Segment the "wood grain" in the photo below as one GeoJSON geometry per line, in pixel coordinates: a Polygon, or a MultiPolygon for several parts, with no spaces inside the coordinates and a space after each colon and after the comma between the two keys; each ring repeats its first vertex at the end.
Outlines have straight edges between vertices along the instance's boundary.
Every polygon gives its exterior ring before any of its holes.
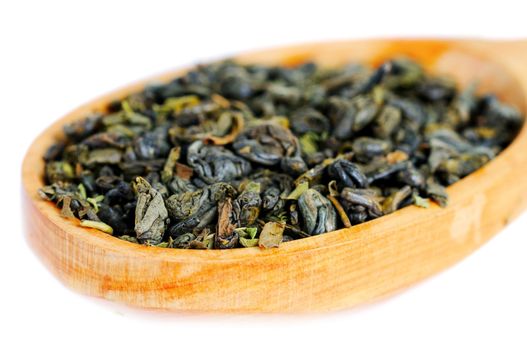
{"type": "MultiPolygon", "coordinates": [[[[283,244],[277,249],[248,248],[222,251],[175,250],[141,246],[123,241],[95,230],[79,227],[77,220],[62,218],[54,205],[39,198],[36,191],[43,183],[43,152],[61,132],[64,123],[81,118],[88,112],[101,109],[110,101],[141,89],[147,81],[167,81],[185,70],[180,70],[129,86],[82,106],[56,122],[37,138],[26,154],[22,171],[25,209],[26,235],[29,243],[47,266],[64,284],[82,293],[139,307],[177,311],[254,312],[317,312],[344,308],[371,301],[398,291],[448,267],[469,254],[487,241],[527,206],[527,131],[525,126],[515,141],[500,156],[478,171],[449,188],[450,204],[445,210],[435,206],[428,209],[408,207],[389,215],[351,228],[283,244]]],[[[525,112],[527,81],[527,42],[504,42],[461,40],[367,40],[309,44],[243,54],[236,57],[242,62],[294,64],[310,59],[326,65],[337,65],[356,60],[376,64],[386,58],[402,54],[420,61],[430,70],[453,75],[462,85],[477,77],[482,91],[492,91],[525,112]]]]}

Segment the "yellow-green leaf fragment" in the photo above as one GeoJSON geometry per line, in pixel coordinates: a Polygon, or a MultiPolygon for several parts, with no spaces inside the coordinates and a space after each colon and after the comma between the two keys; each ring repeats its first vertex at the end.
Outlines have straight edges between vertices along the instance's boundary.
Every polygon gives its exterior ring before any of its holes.
{"type": "Polygon", "coordinates": [[[85,188],[83,184],[81,183],[76,187],[78,187],[78,191],[80,196],[82,199],[86,199],[87,197],[86,189],[85,188]]]}
{"type": "Polygon", "coordinates": [[[308,132],[300,137],[299,140],[301,146],[302,152],[303,152],[308,155],[314,154],[318,151],[318,147],[317,142],[319,138],[318,135],[313,132],[308,132]]]}
{"type": "Polygon", "coordinates": [[[138,243],[137,239],[134,237],[127,235],[121,235],[123,236],[119,236],[118,238],[125,241],[133,243],[138,243]]]}
{"type": "Polygon", "coordinates": [[[256,237],[257,233],[257,228],[255,227],[239,227],[241,228],[236,228],[235,230],[238,234],[240,237],[248,239],[253,239],[256,237]]]}
{"type": "Polygon", "coordinates": [[[375,86],[372,91],[372,94],[374,102],[378,105],[382,105],[384,102],[386,94],[386,92],[384,88],[380,86],[375,86]]]}
{"type": "Polygon", "coordinates": [[[250,239],[242,237],[240,237],[239,240],[240,244],[245,247],[254,247],[258,245],[259,241],[260,240],[256,238],[250,239]]]}
{"type": "Polygon", "coordinates": [[[285,229],[285,223],[279,222],[267,222],[264,226],[260,235],[258,243],[259,247],[264,248],[271,248],[278,247],[281,242],[282,242],[284,229],[285,229]]]}
{"type": "Polygon", "coordinates": [[[61,162],[63,169],[64,173],[69,177],[73,177],[74,176],[74,172],[73,168],[70,163],[66,162],[61,162]]]}
{"type": "Polygon", "coordinates": [[[249,235],[250,238],[253,239],[256,237],[257,232],[257,228],[255,227],[249,227],[251,228],[247,228],[246,231],[249,235]]]}
{"type": "Polygon", "coordinates": [[[214,234],[209,234],[211,235],[206,236],[204,240],[203,239],[203,244],[206,248],[207,249],[211,249],[213,248],[214,238],[214,234]]]}
{"type": "Polygon", "coordinates": [[[107,132],[113,133],[131,138],[132,138],[137,135],[136,134],[132,129],[123,125],[119,124],[114,124],[116,125],[111,125],[106,127],[107,132]]]}
{"type": "Polygon", "coordinates": [[[328,190],[330,194],[330,195],[335,197],[339,196],[339,193],[337,183],[335,180],[333,180],[328,183],[328,190]]]}
{"type": "Polygon", "coordinates": [[[428,198],[423,198],[416,194],[413,195],[414,204],[419,207],[426,208],[428,208],[430,204],[430,202],[428,198]]]}
{"type": "Polygon", "coordinates": [[[181,153],[181,148],[179,147],[173,147],[170,151],[170,152],[167,158],[163,169],[161,173],[162,180],[163,182],[167,182],[173,177],[174,169],[178,160],[179,160],[181,153]]]}
{"type": "Polygon", "coordinates": [[[110,226],[102,222],[95,221],[89,220],[82,220],[80,224],[83,227],[93,228],[109,234],[113,234],[113,228],[110,226]]]}
{"type": "Polygon", "coordinates": [[[290,123],[288,118],[283,116],[270,116],[272,117],[258,118],[252,119],[248,124],[249,127],[251,127],[263,124],[271,123],[276,124],[285,128],[290,128],[290,123]]]}
{"type": "Polygon", "coordinates": [[[125,100],[121,102],[121,106],[124,114],[123,116],[126,121],[132,124],[140,125],[144,125],[145,126],[150,127],[151,123],[151,120],[146,116],[136,112],[133,109],[129,104],[128,101],[125,100]]]}
{"type": "Polygon", "coordinates": [[[131,114],[135,112],[133,110],[126,99],[121,102],[121,107],[123,111],[127,114],[131,114]]]}
{"type": "Polygon", "coordinates": [[[98,212],[98,203],[102,202],[104,199],[104,195],[98,195],[100,196],[86,198],[86,201],[91,204],[94,209],[95,212],[98,212]]]}
{"type": "Polygon", "coordinates": [[[316,153],[319,149],[319,144],[317,143],[327,140],[328,136],[327,132],[318,133],[310,131],[300,137],[299,140],[302,150],[305,154],[310,155],[316,153]]]}
{"type": "Polygon", "coordinates": [[[306,181],[304,181],[297,185],[295,189],[285,198],[283,199],[292,200],[297,200],[308,188],[309,190],[309,183],[306,181]]]}
{"type": "Polygon", "coordinates": [[[160,112],[165,113],[169,112],[173,112],[178,115],[183,109],[195,106],[199,104],[200,100],[198,96],[194,95],[189,95],[185,96],[177,97],[167,99],[160,108],[160,112]]]}

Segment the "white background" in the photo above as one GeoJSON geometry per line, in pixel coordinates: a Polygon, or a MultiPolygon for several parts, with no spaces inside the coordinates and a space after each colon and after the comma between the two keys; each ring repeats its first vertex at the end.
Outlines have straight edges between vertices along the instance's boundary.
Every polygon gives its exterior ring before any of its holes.
{"type": "Polygon", "coordinates": [[[446,349],[458,348],[527,349],[527,255],[526,214],[520,217],[488,244],[454,267],[388,300],[368,306],[329,314],[297,316],[156,314],[131,310],[75,294],[64,287],[48,273],[27,247],[23,237],[19,179],[21,159],[32,139],[50,123],[78,105],[127,83],[177,66],[249,49],[303,41],[380,36],[454,36],[494,38],[527,38],[526,10],[521,2],[445,1],[398,1],[294,2],[265,0],[235,3],[227,1],[118,2],[106,1],[0,1],[0,167],[2,171],[0,186],[0,349],[35,348],[74,349],[125,348],[129,349],[180,348],[247,349],[270,348],[363,348],[446,349]]]}

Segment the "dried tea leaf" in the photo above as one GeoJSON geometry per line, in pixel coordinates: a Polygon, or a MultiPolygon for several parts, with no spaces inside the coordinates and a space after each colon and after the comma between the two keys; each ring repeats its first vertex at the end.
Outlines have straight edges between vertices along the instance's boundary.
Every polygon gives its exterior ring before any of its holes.
{"type": "Polygon", "coordinates": [[[175,175],[184,180],[189,180],[192,178],[193,174],[193,168],[190,167],[184,164],[177,162],[175,164],[176,173],[177,174],[175,175]]]}
{"type": "Polygon", "coordinates": [[[235,230],[235,226],[233,223],[233,219],[232,202],[228,197],[218,205],[218,220],[216,238],[215,244],[216,248],[222,249],[234,247],[238,241],[238,234],[235,230]]]}
{"type": "Polygon", "coordinates": [[[255,227],[238,227],[240,228],[236,228],[235,230],[240,237],[240,238],[253,239],[256,237],[258,229],[255,227]]]}
{"type": "Polygon", "coordinates": [[[122,158],[122,153],[119,149],[111,148],[104,148],[102,149],[96,149],[89,152],[87,161],[86,162],[87,165],[104,164],[119,164],[122,158]]]}
{"type": "Polygon", "coordinates": [[[264,225],[258,241],[259,248],[275,248],[279,246],[282,241],[283,237],[283,233],[285,229],[285,224],[281,222],[269,222],[264,225]]]}
{"type": "Polygon", "coordinates": [[[89,220],[81,220],[80,225],[84,227],[93,228],[109,234],[113,234],[113,228],[106,224],[102,222],[95,221],[89,220]]]}
{"type": "Polygon", "coordinates": [[[242,237],[240,237],[239,240],[240,244],[244,247],[253,247],[258,246],[259,240],[258,238],[254,238],[250,239],[242,237]]]}
{"type": "Polygon", "coordinates": [[[249,182],[245,187],[245,188],[235,201],[234,204],[234,209],[235,213],[238,218],[239,225],[244,226],[252,225],[257,219],[259,215],[261,207],[262,201],[260,195],[261,187],[259,183],[255,182],[249,182]]]}
{"type": "Polygon", "coordinates": [[[216,131],[223,129],[228,129],[228,131],[221,136],[217,136],[213,134],[208,135],[204,137],[203,141],[206,143],[212,143],[216,145],[225,145],[233,142],[239,134],[244,128],[244,119],[240,113],[223,113],[219,118],[217,127],[216,131]]]}
{"type": "Polygon", "coordinates": [[[195,95],[186,95],[188,96],[175,97],[166,99],[162,106],[161,105],[159,109],[161,113],[166,113],[171,112],[177,115],[177,114],[181,113],[184,109],[196,106],[200,103],[199,97],[195,95]]]}
{"type": "Polygon", "coordinates": [[[71,181],[74,177],[74,172],[73,168],[70,163],[62,161],[58,161],[54,162],[46,163],[46,167],[45,171],[47,180],[51,183],[54,183],[62,181],[71,181]]]}
{"type": "Polygon", "coordinates": [[[134,237],[126,235],[124,235],[117,237],[120,238],[122,240],[133,243],[139,243],[137,239],[134,237]]]}
{"type": "Polygon", "coordinates": [[[163,169],[161,173],[161,178],[163,182],[168,182],[173,177],[174,173],[174,169],[178,160],[179,160],[181,153],[181,148],[179,147],[173,147],[170,151],[170,152],[167,158],[163,169]]]}
{"type": "Polygon", "coordinates": [[[364,208],[368,213],[371,216],[375,218],[383,215],[382,207],[379,202],[379,198],[373,191],[357,189],[348,188],[344,188],[341,193],[341,197],[343,201],[348,203],[352,206],[356,206],[364,208]]]}
{"type": "Polygon", "coordinates": [[[293,191],[286,196],[288,197],[284,197],[284,199],[291,200],[298,200],[298,199],[305,191],[309,189],[309,183],[306,181],[304,181],[297,185],[293,191]]]}
{"type": "Polygon", "coordinates": [[[442,207],[446,207],[448,203],[448,195],[445,188],[439,184],[432,178],[431,178],[427,180],[426,187],[426,191],[428,195],[431,199],[437,203],[442,207]]]}
{"type": "Polygon", "coordinates": [[[247,129],[239,135],[232,146],[239,155],[253,162],[265,165],[273,165],[280,164],[283,171],[287,173],[301,173],[308,169],[300,155],[301,152],[298,140],[290,130],[273,123],[268,123],[252,127],[247,129]]]}
{"type": "Polygon", "coordinates": [[[414,193],[413,197],[414,205],[415,205],[422,208],[429,208],[430,204],[430,202],[428,198],[424,198],[414,193]]]}
{"type": "Polygon", "coordinates": [[[231,181],[237,178],[248,175],[252,168],[250,163],[244,159],[237,156],[227,149],[208,145],[206,145],[201,141],[194,141],[187,150],[187,161],[197,175],[204,181],[209,184],[221,181],[231,181]]]}
{"type": "Polygon", "coordinates": [[[355,188],[364,188],[368,186],[368,179],[359,166],[347,160],[343,159],[338,159],[332,163],[328,167],[328,173],[331,178],[335,179],[344,186],[355,188]]]}
{"type": "Polygon", "coordinates": [[[332,195],[329,195],[328,198],[334,206],[335,207],[344,227],[348,228],[352,226],[352,225],[347,214],[342,206],[336,197],[332,195]]]}
{"type": "Polygon", "coordinates": [[[408,198],[412,195],[412,189],[408,186],[406,186],[401,189],[395,192],[391,195],[386,198],[383,203],[383,211],[385,215],[386,215],[395,211],[401,207],[402,202],[408,198]]]}
{"type": "Polygon", "coordinates": [[[313,189],[308,189],[299,197],[298,202],[300,212],[304,220],[304,228],[307,233],[313,235],[334,231],[337,227],[335,210],[331,202],[317,191],[313,189]]]}
{"type": "Polygon", "coordinates": [[[299,140],[303,154],[311,155],[317,152],[318,151],[318,147],[317,143],[318,139],[317,134],[309,132],[300,137],[299,140]]]}
{"type": "Polygon", "coordinates": [[[96,213],[97,212],[98,212],[99,207],[99,203],[103,201],[105,198],[105,196],[101,195],[94,197],[86,198],[86,201],[92,206],[96,213]]]}
{"type": "Polygon", "coordinates": [[[68,196],[64,196],[62,199],[62,203],[61,216],[68,218],[71,218],[76,217],[71,209],[71,207],[72,197],[68,196]]]}
{"type": "Polygon", "coordinates": [[[137,191],[137,203],[135,213],[135,225],[134,229],[139,241],[154,245],[158,244],[162,241],[166,228],[166,220],[168,217],[168,213],[163,199],[160,193],[156,190],[142,177],[137,177],[134,182],[136,193],[137,191]]]}
{"type": "Polygon", "coordinates": [[[85,187],[81,182],[77,187],[78,188],[78,192],[81,199],[86,199],[87,197],[87,195],[85,187]]]}
{"type": "Polygon", "coordinates": [[[401,162],[408,160],[408,154],[402,151],[398,150],[391,152],[390,153],[386,155],[386,159],[389,164],[393,164],[401,162]]]}

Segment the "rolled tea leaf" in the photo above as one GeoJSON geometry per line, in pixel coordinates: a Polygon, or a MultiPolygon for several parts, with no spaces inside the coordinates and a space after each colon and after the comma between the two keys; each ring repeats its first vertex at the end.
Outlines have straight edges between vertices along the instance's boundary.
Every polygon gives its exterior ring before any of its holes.
{"type": "Polygon", "coordinates": [[[142,177],[137,177],[134,184],[137,192],[137,203],[135,213],[135,226],[134,228],[138,241],[153,245],[159,244],[162,240],[166,229],[166,220],[168,217],[168,213],[163,199],[160,193],[156,190],[142,177]]]}
{"type": "Polygon", "coordinates": [[[317,191],[313,189],[308,189],[298,198],[298,203],[301,215],[303,219],[305,229],[308,234],[315,235],[335,230],[337,226],[336,223],[336,215],[335,210],[331,202],[317,191]]]}

